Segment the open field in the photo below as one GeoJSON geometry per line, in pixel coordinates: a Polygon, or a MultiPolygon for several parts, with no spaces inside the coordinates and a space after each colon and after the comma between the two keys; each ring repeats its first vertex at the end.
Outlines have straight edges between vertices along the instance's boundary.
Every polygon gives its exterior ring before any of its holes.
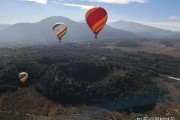
{"type": "Polygon", "coordinates": [[[141,51],[149,53],[160,54],[168,55],[171,56],[175,57],[180,58],[180,44],[178,43],[177,43],[172,47],[166,47],[166,46],[161,44],[157,42],[156,43],[154,42],[138,42],[140,43],[137,43],[141,45],[137,47],[118,47],[113,45],[109,45],[105,47],[108,48],[113,49],[117,49],[129,52],[132,51],[141,51]]]}
{"type": "Polygon", "coordinates": [[[82,120],[113,120],[111,113],[107,110],[101,108],[90,106],[83,105],[77,106],[68,106],[70,105],[65,106],[57,103],[55,103],[45,98],[37,92],[32,88],[22,88],[24,89],[20,89],[12,94],[7,94],[9,93],[2,95],[1,93],[0,110],[0,119],[10,120],[11,119],[15,118],[19,118],[23,120],[25,119],[32,120],[82,120]]]}

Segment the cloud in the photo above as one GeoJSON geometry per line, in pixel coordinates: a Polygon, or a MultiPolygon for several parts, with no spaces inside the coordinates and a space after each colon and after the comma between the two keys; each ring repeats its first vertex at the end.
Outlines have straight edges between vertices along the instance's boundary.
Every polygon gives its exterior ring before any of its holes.
{"type": "Polygon", "coordinates": [[[176,20],[180,18],[179,16],[170,16],[169,19],[172,20],[176,20]]]}
{"type": "Polygon", "coordinates": [[[41,4],[47,4],[48,0],[20,0],[18,1],[22,1],[35,2],[41,4]]]}
{"type": "Polygon", "coordinates": [[[148,1],[146,0],[80,0],[83,1],[96,2],[108,3],[113,4],[127,4],[135,2],[140,3],[144,3],[148,1]]]}
{"type": "Polygon", "coordinates": [[[95,7],[93,6],[85,5],[77,4],[73,4],[65,3],[61,3],[62,5],[67,6],[73,7],[77,7],[81,9],[85,9],[85,10],[95,7]]]}

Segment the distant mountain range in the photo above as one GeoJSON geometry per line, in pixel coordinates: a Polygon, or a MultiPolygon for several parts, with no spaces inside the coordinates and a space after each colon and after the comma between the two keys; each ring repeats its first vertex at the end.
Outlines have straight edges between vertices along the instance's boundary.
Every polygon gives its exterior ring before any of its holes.
{"type": "Polygon", "coordinates": [[[127,31],[135,33],[143,37],[148,38],[163,39],[178,39],[180,38],[180,34],[176,32],[173,32],[169,30],[166,30],[154,27],[148,26],[133,22],[129,22],[120,20],[121,21],[118,21],[110,23],[109,24],[111,27],[127,31]]]}
{"type": "MultiPolygon", "coordinates": [[[[61,22],[66,24],[68,28],[68,32],[67,33],[63,38],[63,43],[68,42],[80,42],[85,41],[94,40],[94,35],[90,30],[86,23],[82,22],[77,22],[67,18],[59,16],[54,16],[42,20],[38,22],[34,23],[20,23],[12,25],[0,25],[0,45],[2,46],[23,45],[46,44],[54,44],[58,42],[58,40],[52,30],[52,26],[57,22],[61,22]]],[[[163,39],[163,38],[176,39],[180,38],[180,33],[170,31],[152,27],[147,26],[136,23],[121,21],[117,21],[119,22],[114,22],[107,25],[103,29],[100,33],[98,37],[99,40],[114,40],[135,39],[139,39],[146,38],[150,39],[154,38],[163,39]]]]}
{"type": "MultiPolygon", "coordinates": [[[[58,42],[58,40],[53,32],[52,27],[56,22],[61,22],[66,24],[68,28],[68,32],[67,33],[63,38],[63,42],[67,42],[84,41],[94,40],[94,35],[90,30],[86,23],[82,23],[76,22],[67,18],[59,16],[53,16],[55,17],[50,17],[40,21],[36,23],[19,23],[6,28],[0,31],[0,44],[7,45],[18,45],[37,44],[48,44],[52,43],[53,44],[57,42],[58,42]]],[[[98,39],[124,39],[128,39],[139,38],[140,36],[134,33],[126,31],[113,28],[107,25],[105,27],[98,36],[98,39]]]]}
{"type": "Polygon", "coordinates": [[[2,30],[12,25],[6,24],[0,24],[0,30],[2,30]]]}

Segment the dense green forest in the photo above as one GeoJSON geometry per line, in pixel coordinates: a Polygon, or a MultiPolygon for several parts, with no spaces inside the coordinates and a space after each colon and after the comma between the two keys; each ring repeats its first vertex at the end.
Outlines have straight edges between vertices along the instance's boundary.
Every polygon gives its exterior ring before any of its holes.
{"type": "Polygon", "coordinates": [[[1,49],[3,50],[16,53],[8,56],[2,56],[0,59],[0,93],[9,92],[13,92],[20,88],[31,86],[34,86],[36,90],[48,98],[56,102],[67,104],[88,103],[86,104],[113,101],[115,101],[122,97],[126,97],[130,96],[134,99],[141,97],[147,98],[155,103],[164,96],[168,91],[157,83],[154,78],[161,74],[180,76],[180,59],[163,55],[151,54],[143,52],[124,52],[120,50],[102,48],[105,44],[96,43],[92,42],[93,43],[71,43],[62,45],[48,46],[40,46],[16,48],[1,49]],[[20,82],[17,76],[22,71],[28,72],[29,78],[25,85],[20,82]]]}

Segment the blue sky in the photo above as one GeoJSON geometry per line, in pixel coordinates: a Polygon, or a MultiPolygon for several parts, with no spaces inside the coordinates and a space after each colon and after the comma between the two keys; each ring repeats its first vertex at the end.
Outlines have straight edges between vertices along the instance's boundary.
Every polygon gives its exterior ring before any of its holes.
{"type": "Polygon", "coordinates": [[[93,6],[102,6],[107,10],[109,18],[108,21],[109,22],[120,20],[136,22],[158,27],[172,30],[176,31],[180,31],[180,0],[0,0],[0,24],[12,24],[20,22],[36,22],[48,17],[53,16],[62,16],[67,17],[75,21],[79,21],[84,19],[84,16],[87,10],[93,6]]]}

